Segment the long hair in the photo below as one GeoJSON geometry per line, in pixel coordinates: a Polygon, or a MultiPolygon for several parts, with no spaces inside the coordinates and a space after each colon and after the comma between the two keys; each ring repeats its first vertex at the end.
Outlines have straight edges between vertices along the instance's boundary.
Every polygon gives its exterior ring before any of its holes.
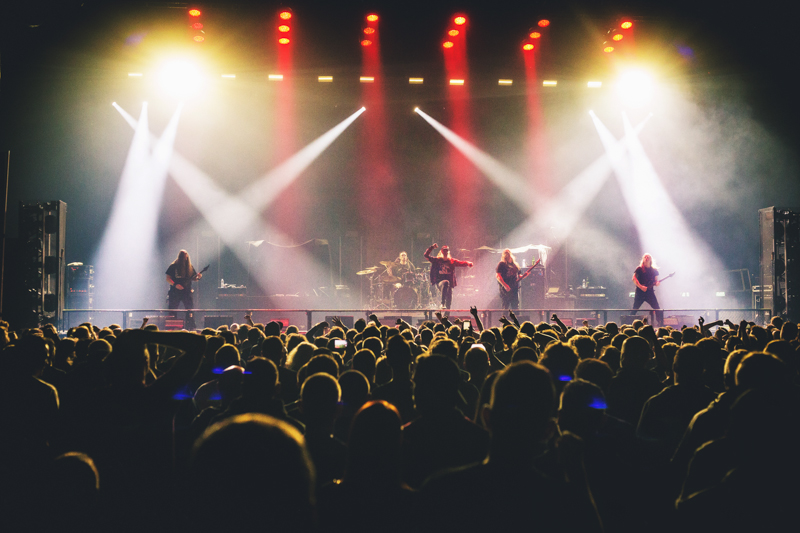
{"type": "Polygon", "coordinates": [[[408,264],[409,260],[406,252],[405,251],[401,251],[396,260],[397,263],[402,264],[408,264]],[[403,262],[403,256],[405,253],[405,262],[403,262]]]}
{"type": "Polygon", "coordinates": [[[518,271],[520,268],[516,261],[515,257],[512,253],[510,249],[505,249],[502,253],[501,260],[504,262],[515,266],[518,271]]]}
{"type": "Polygon", "coordinates": [[[194,272],[188,252],[185,250],[180,250],[177,257],[172,264],[176,265],[176,275],[179,277],[188,277],[192,276],[194,272]]]}
{"type": "Polygon", "coordinates": [[[639,267],[645,268],[645,262],[646,258],[650,258],[651,262],[650,268],[654,269],[658,269],[658,267],[655,262],[650,253],[645,253],[642,257],[639,267]]]}

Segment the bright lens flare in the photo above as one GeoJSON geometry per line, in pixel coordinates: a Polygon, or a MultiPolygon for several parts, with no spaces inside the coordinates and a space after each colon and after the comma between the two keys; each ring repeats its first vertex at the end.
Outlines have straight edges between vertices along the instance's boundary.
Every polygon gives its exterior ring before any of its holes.
{"type": "Polygon", "coordinates": [[[623,29],[630,29],[633,25],[633,23],[629,21],[624,21],[626,22],[622,22],[621,27],[623,29]]]}
{"type": "Polygon", "coordinates": [[[374,22],[378,20],[379,19],[378,15],[374,14],[371,14],[366,17],[367,21],[372,22],[374,22]]]}
{"type": "Polygon", "coordinates": [[[623,35],[621,34],[614,34],[612,38],[615,41],[619,41],[623,39],[623,35]]]}
{"type": "Polygon", "coordinates": [[[641,70],[631,70],[622,74],[617,82],[617,93],[621,100],[631,107],[636,108],[642,107],[646,105],[652,100],[655,89],[654,81],[652,77],[648,72],[641,70]]]}
{"type": "Polygon", "coordinates": [[[189,15],[193,17],[197,17],[201,15],[201,11],[197,9],[192,9],[188,11],[189,15]]]}
{"type": "Polygon", "coordinates": [[[288,20],[292,18],[292,13],[287,11],[284,11],[280,13],[279,16],[282,20],[288,20]]]}
{"type": "Polygon", "coordinates": [[[535,45],[528,43],[524,45],[523,46],[523,50],[528,51],[533,50],[535,45]]]}
{"type": "Polygon", "coordinates": [[[614,47],[610,46],[607,46],[602,50],[606,53],[610,53],[614,51],[614,47]]]}
{"type": "Polygon", "coordinates": [[[170,95],[184,97],[196,94],[202,87],[204,83],[204,79],[197,65],[183,60],[172,60],[164,63],[159,71],[158,80],[161,89],[170,95]]]}
{"type": "Polygon", "coordinates": [[[290,31],[290,27],[287,25],[281,25],[278,27],[278,31],[282,33],[286,33],[290,31]]]}
{"type": "Polygon", "coordinates": [[[283,45],[291,43],[289,38],[283,37],[278,40],[279,44],[283,44],[283,45]]]}
{"type": "Polygon", "coordinates": [[[457,25],[464,25],[466,22],[466,18],[463,16],[458,16],[454,18],[454,24],[457,25]]]}

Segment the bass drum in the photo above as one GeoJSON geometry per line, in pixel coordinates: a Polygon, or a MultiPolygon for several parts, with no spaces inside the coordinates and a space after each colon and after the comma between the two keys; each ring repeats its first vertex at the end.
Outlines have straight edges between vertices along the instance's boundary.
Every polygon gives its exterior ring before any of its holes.
{"type": "Polygon", "coordinates": [[[393,294],[394,306],[395,309],[415,309],[417,304],[417,299],[418,299],[416,290],[410,286],[404,286],[397,289],[393,294]]]}

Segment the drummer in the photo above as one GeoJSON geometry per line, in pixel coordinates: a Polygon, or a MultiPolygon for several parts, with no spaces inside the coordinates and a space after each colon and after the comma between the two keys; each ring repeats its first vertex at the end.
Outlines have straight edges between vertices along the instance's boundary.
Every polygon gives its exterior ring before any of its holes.
{"type": "Polygon", "coordinates": [[[409,260],[406,252],[402,251],[397,258],[388,269],[390,274],[396,277],[403,279],[404,275],[409,272],[414,273],[415,269],[414,265],[409,260]]]}

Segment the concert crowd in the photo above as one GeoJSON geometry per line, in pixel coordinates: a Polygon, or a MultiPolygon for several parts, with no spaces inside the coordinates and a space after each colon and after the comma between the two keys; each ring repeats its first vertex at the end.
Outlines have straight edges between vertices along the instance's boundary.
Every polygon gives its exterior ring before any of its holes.
{"type": "Polygon", "coordinates": [[[305,331],[278,322],[233,324],[200,331],[162,331],[145,320],[138,329],[82,324],[61,337],[52,325],[17,332],[0,322],[1,518],[5,531],[460,531],[566,531],[570,532],[715,531],[770,531],[794,524],[800,459],[798,452],[800,343],[797,324],[776,318],[764,327],[745,321],[656,328],[639,319],[632,324],[569,327],[554,314],[550,323],[519,322],[512,311],[497,324],[481,324],[479,311],[472,307],[469,323],[443,315],[415,326],[401,321],[383,325],[375,314],[357,320],[348,328],[338,317],[305,331]]]}

